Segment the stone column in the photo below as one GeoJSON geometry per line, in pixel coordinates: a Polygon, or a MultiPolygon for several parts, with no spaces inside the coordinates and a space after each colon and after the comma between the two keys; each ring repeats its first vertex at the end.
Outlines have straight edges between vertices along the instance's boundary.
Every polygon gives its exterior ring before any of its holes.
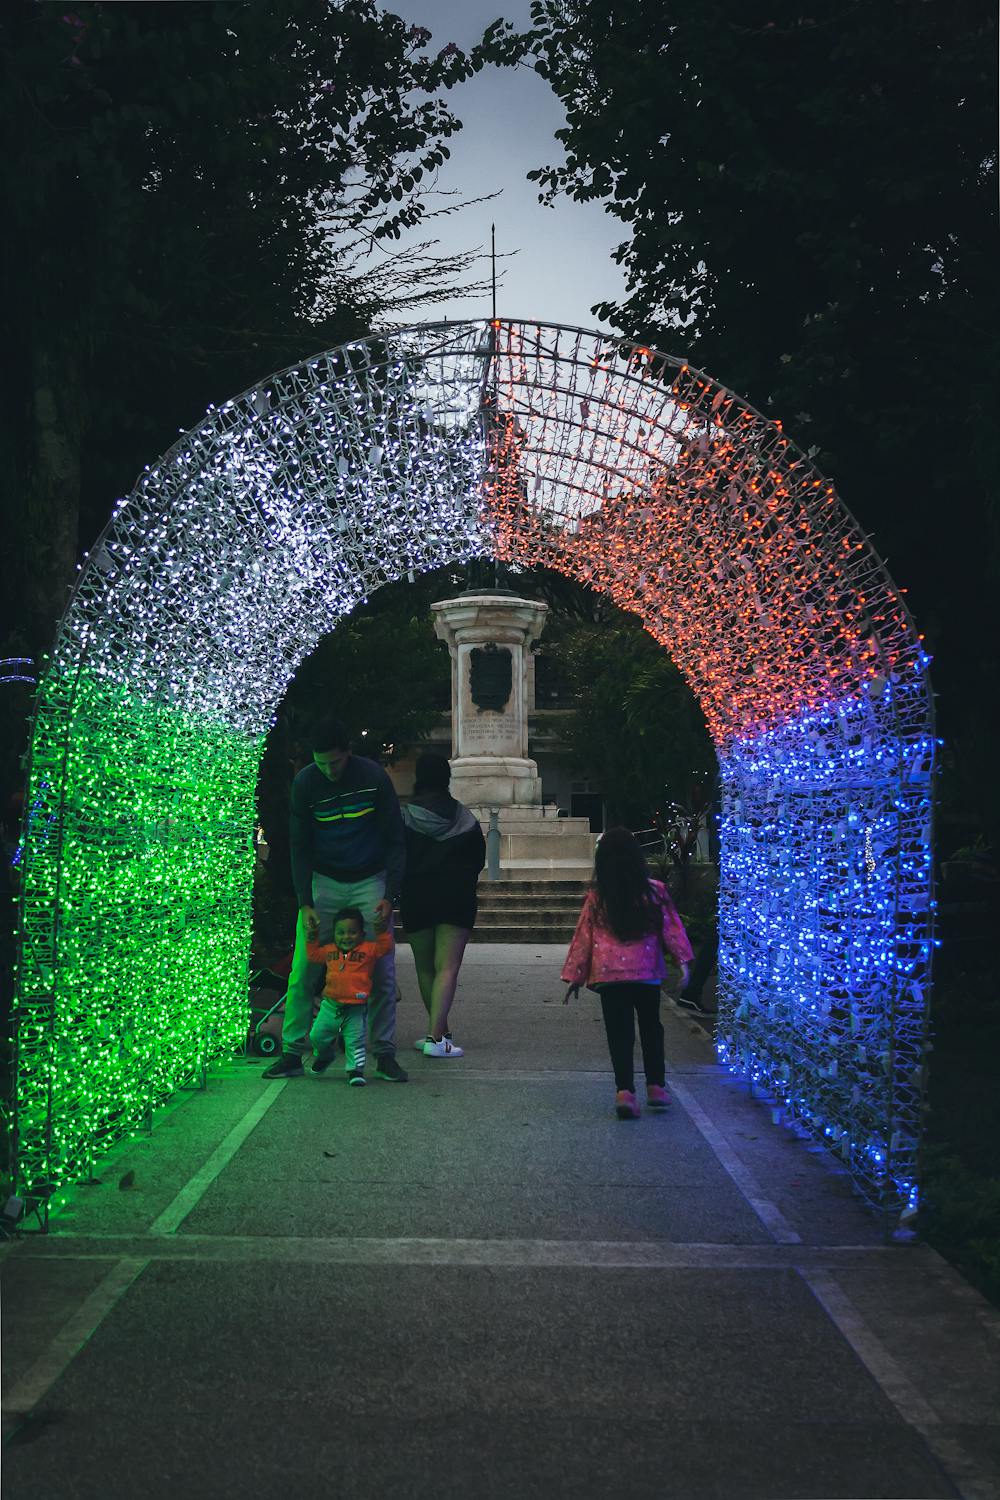
{"type": "Polygon", "coordinates": [[[452,662],[452,795],[471,807],[541,807],[541,784],[536,763],[528,757],[527,665],[530,647],[541,635],[548,610],[544,603],[520,598],[506,591],[480,591],[433,604],[436,635],[448,644],[452,662]]]}

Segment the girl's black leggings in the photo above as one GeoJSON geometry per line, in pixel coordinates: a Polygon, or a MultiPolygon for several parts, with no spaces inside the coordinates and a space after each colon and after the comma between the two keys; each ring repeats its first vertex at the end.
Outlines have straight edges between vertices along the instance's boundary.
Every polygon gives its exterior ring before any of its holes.
{"type": "Polygon", "coordinates": [[[665,1081],[664,1032],[659,1018],[660,988],[658,984],[629,983],[612,983],[601,986],[600,997],[616,1089],[634,1091],[633,1059],[636,1018],[638,1025],[643,1062],[647,1085],[663,1086],[665,1081]]]}

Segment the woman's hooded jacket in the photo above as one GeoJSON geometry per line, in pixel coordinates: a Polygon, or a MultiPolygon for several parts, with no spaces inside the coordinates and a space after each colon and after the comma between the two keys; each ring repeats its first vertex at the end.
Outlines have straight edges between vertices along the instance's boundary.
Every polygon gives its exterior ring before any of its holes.
{"type": "Polygon", "coordinates": [[[431,876],[460,875],[475,877],[484,866],[486,859],[485,839],[478,821],[469,809],[445,792],[435,791],[415,797],[402,809],[406,848],[406,883],[431,876]]]}

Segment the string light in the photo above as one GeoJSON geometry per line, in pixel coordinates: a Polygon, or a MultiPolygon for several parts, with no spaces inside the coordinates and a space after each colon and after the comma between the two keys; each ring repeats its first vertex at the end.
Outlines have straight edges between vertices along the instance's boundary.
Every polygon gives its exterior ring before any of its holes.
{"type": "Polygon", "coordinates": [[[720,899],[720,1058],[846,1159],[859,1189],[886,1213],[904,1213],[914,1201],[932,923],[929,822],[934,744],[925,652],[887,572],[831,487],[775,425],[683,362],[582,331],[495,321],[396,331],[319,356],[211,412],[136,485],[85,563],[40,687],[29,785],[17,1006],[18,1178],[36,1194],[86,1171],[97,1152],[245,1035],[255,781],[264,733],[296,665],[335,624],[384,583],[477,555],[495,555],[516,567],[547,566],[592,585],[637,615],[683,671],[702,705],[717,748],[724,791],[720,899]]]}
{"type": "Polygon", "coordinates": [[[591,584],[637,615],[678,664],[702,705],[718,752],[722,786],[718,1051],[722,1061],[773,1098],[782,1117],[804,1127],[843,1157],[860,1192],[892,1221],[915,1207],[933,918],[931,858],[932,773],[935,749],[926,655],[896,587],[835,491],[774,424],[685,363],[574,331],[505,325],[496,360],[497,411],[484,490],[498,554],[509,561],[553,568],[591,584]]]}

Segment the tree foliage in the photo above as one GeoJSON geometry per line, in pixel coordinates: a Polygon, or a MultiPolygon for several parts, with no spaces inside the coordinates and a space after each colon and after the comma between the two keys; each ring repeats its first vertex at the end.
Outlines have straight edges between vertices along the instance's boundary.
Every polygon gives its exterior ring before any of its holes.
{"type": "Polygon", "coordinates": [[[684,356],[783,421],[786,430],[830,474],[904,586],[936,657],[944,730],[963,756],[981,800],[991,796],[989,719],[999,682],[992,610],[998,558],[996,379],[998,339],[996,256],[995,7],[971,0],[944,7],[903,0],[804,9],[793,0],[738,5],[729,0],[680,5],[674,0],[535,0],[530,31],[519,38],[499,22],[486,36],[493,57],[508,62],[527,56],[550,83],[566,109],[562,160],[532,173],[547,201],[561,194],[600,201],[628,230],[616,254],[627,275],[624,299],[594,308],[625,334],[684,356]]]}
{"type": "Polygon", "coordinates": [[[539,595],[550,608],[541,649],[555,665],[573,705],[559,727],[577,769],[600,784],[610,819],[633,827],[679,825],[671,806],[700,825],[717,763],[705,722],[694,695],[664,649],[645,630],[636,616],[618,608],[606,595],[559,572],[540,568],[512,578],[509,585],[531,597],[539,595]]]}
{"type": "Polygon", "coordinates": [[[690,804],[715,768],[715,756],[703,718],[690,689],[663,649],[644,631],[636,619],[614,609],[612,619],[583,621],[570,615],[554,618],[547,632],[547,647],[557,658],[570,687],[574,705],[560,728],[576,766],[594,779],[604,792],[610,821],[636,827],[651,826],[668,802],[690,804]]]}
{"type": "Polygon", "coordinates": [[[434,634],[430,605],[433,600],[454,594],[460,574],[439,570],[413,581],[387,585],[324,638],[298,669],[280,708],[294,738],[301,738],[321,713],[337,713],[354,736],[356,750],[389,764],[430,731],[449,704],[450,660],[447,649],[434,634]]]}
{"type": "Polygon", "coordinates": [[[88,3],[70,9],[15,2],[0,17],[3,198],[8,214],[2,246],[6,325],[0,452],[9,489],[13,640],[36,652],[48,644],[77,560],[78,531],[89,545],[118,494],[212,402],[231,396],[266,374],[323,347],[367,331],[384,295],[358,271],[357,253],[372,241],[389,239],[434,207],[427,195],[459,124],[439,95],[481,64],[448,47],[434,57],[422,51],[430,34],[380,10],[374,0],[287,0],[264,6],[217,0],[211,5],[88,3]]]}

